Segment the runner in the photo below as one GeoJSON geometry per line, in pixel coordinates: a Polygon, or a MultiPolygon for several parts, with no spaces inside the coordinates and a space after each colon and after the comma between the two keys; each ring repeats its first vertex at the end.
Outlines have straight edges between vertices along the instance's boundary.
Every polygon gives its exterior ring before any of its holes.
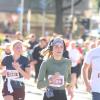
{"type": "Polygon", "coordinates": [[[32,56],[33,62],[35,66],[35,82],[37,82],[38,73],[39,73],[40,66],[43,60],[43,57],[40,52],[47,46],[47,39],[45,37],[41,37],[39,40],[39,43],[36,45],[35,46],[33,49],[32,56]]]}
{"type": "Polygon", "coordinates": [[[71,48],[69,50],[69,58],[71,59],[72,63],[71,73],[72,83],[75,89],[76,86],[77,88],[77,81],[79,76],[81,72],[80,71],[81,67],[80,69],[81,65],[80,67],[81,61],[81,55],[77,48],[76,47],[76,43],[73,39],[73,42],[72,40],[70,44],[71,48]]]}
{"type": "MultiPolygon", "coordinates": [[[[68,59],[63,57],[64,47],[64,41],[60,38],[55,38],[49,43],[48,48],[49,54],[49,58],[45,60],[42,64],[40,69],[38,78],[37,87],[40,89],[45,87],[47,88],[44,94],[44,96],[43,100],[67,100],[66,93],[65,89],[69,82],[70,83],[71,81],[71,61],[68,59]]],[[[73,96],[72,93],[71,87],[70,89],[69,87],[68,89],[68,93],[72,95],[70,96],[73,96]]],[[[68,86],[70,87],[72,85],[68,86]]]]}
{"type": "Polygon", "coordinates": [[[85,59],[84,58],[83,69],[83,76],[87,91],[90,92],[92,92],[92,100],[100,100],[100,46],[98,47],[97,47],[93,49],[87,53],[85,59]],[[89,76],[88,78],[89,73],[89,69],[91,69],[91,76],[90,74],[91,78],[90,76],[91,81],[89,81],[89,76]]]}
{"type": "Polygon", "coordinates": [[[18,41],[14,42],[12,49],[13,47],[13,55],[8,56],[3,59],[1,63],[1,65],[6,67],[6,68],[5,72],[1,73],[6,76],[6,78],[4,82],[3,91],[2,89],[2,94],[4,98],[4,100],[24,100],[25,96],[25,87],[23,81],[23,77],[27,79],[31,78],[30,77],[29,70],[29,63],[27,58],[23,56],[22,55],[22,50],[23,46],[21,41],[17,40],[18,41]]]}

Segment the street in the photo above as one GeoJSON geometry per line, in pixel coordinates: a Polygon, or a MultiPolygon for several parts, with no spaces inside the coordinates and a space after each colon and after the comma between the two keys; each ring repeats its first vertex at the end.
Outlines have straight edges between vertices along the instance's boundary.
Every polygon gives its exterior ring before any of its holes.
{"type": "MultiPolygon", "coordinates": [[[[34,97],[35,99],[36,100],[42,100],[43,96],[44,90],[40,90],[36,88],[36,84],[34,83],[33,79],[30,80],[25,82],[26,86],[26,93],[25,91],[26,95],[25,100],[33,100],[34,97]],[[33,85],[32,83],[33,81],[33,85]]],[[[87,91],[86,93],[84,89],[85,88],[83,84],[82,86],[82,82],[79,82],[78,89],[75,89],[74,92],[74,96],[73,100],[79,100],[77,99],[86,100],[91,100],[91,93],[90,95],[87,91]]],[[[2,93],[1,95],[2,86],[2,82],[0,82],[0,100],[3,100],[2,93]]],[[[68,99],[70,98],[69,96],[68,99]]]]}
{"type": "MultiPolygon", "coordinates": [[[[27,87],[29,89],[26,91],[26,99],[25,100],[32,100],[33,98],[36,98],[36,100],[42,100],[42,97],[43,97],[43,91],[40,91],[40,90],[36,89],[36,87],[27,87]],[[30,97],[32,97],[30,98],[30,97]],[[32,98],[32,99],[31,99],[32,98]]],[[[75,90],[75,93],[74,94],[76,95],[74,97],[73,100],[78,100],[78,99],[81,99],[81,100],[91,100],[91,95],[88,93],[81,90],[75,90]]],[[[70,98],[69,96],[68,98],[70,98]]]]}

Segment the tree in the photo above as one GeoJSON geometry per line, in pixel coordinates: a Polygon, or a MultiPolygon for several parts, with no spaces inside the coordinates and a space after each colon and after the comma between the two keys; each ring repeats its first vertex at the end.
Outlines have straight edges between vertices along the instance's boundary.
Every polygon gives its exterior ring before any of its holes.
{"type": "MultiPolygon", "coordinates": [[[[56,8],[55,14],[56,12],[55,26],[55,32],[62,34],[63,34],[63,12],[66,10],[70,10],[71,7],[71,0],[45,0],[45,10],[47,11],[49,7],[53,6],[53,8],[55,3],[55,10],[56,8]],[[65,1],[67,2],[65,3],[70,2],[70,4],[65,7],[63,7],[63,2],[65,1]]],[[[30,0],[31,3],[29,4],[32,6],[30,6],[33,11],[33,8],[35,8],[39,7],[38,11],[39,10],[41,13],[41,6],[43,9],[43,5],[42,5],[44,0],[30,0]]],[[[75,0],[74,5],[75,6],[76,6],[83,0],[75,0]]],[[[27,0],[25,1],[29,2],[27,0]]]]}
{"type": "Polygon", "coordinates": [[[55,0],[56,11],[56,15],[55,26],[55,32],[62,34],[63,32],[63,19],[62,21],[63,17],[63,13],[62,8],[63,0],[55,0]]]}
{"type": "Polygon", "coordinates": [[[100,11],[100,0],[92,0],[93,5],[94,9],[95,7],[98,12],[100,11]]]}
{"type": "MultiPolygon", "coordinates": [[[[62,34],[63,34],[63,13],[65,10],[69,10],[71,7],[71,3],[69,6],[63,7],[63,1],[65,0],[55,0],[56,16],[55,27],[55,32],[62,34]]],[[[75,1],[73,5],[76,6],[83,0],[76,0],[76,3],[75,1]]]]}

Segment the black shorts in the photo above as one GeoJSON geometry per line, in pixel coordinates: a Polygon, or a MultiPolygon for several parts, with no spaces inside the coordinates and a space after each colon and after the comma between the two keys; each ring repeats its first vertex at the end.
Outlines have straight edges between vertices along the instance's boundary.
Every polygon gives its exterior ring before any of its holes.
{"type": "Polygon", "coordinates": [[[66,91],[64,90],[53,90],[53,92],[54,96],[49,98],[46,96],[46,91],[44,94],[43,100],[67,100],[66,91]]]}
{"type": "Polygon", "coordinates": [[[24,86],[17,88],[13,88],[13,92],[11,93],[9,92],[7,86],[7,82],[5,82],[3,87],[2,92],[3,97],[9,95],[13,96],[14,100],[24,100],[25,96],[25,86],[24,86]]]}
{"type": "Polygon", "coordinates": [[[80,68],[79,63],[77,66],[73,67],[71,67],[71,73],[75,73],[77,76],[78,78],[79,76],[81,72],[80,73],[80,68]]]}

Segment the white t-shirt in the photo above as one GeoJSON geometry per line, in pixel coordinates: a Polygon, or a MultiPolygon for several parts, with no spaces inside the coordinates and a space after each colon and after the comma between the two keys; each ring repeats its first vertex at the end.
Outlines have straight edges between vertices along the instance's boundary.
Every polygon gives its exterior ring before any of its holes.
{"type": "Polygon", "coordinates": [[[75,48],[76,49],[70,49],[69,52],[69,58],[71,59],[72,63],[72,67],[75,67],[77,65],[77,61],[80,59],[80,55],[79,51],[75,48]]]}
{"type": "Polygon", "coordinates": [[[100,47],[96,47],[98,48],[93,49],[86,54],[84,61],[86,64],[90,64],[92,68],[91,78],[91,82],[92,92],[99,92],[100,94],[100,47]]]}

